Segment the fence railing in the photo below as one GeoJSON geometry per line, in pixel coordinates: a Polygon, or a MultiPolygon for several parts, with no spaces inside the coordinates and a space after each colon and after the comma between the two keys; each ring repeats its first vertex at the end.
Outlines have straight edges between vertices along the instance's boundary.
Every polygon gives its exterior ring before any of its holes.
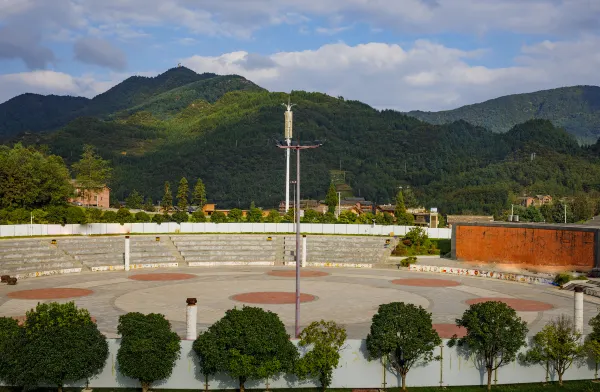
{"type": "MultiPolygon", "coordinates": [[[[53,224],[42,224],[0,225],[0,237],[54,236],[65,235],[103,235],[126,234],[164,234],[221,233],[295,233],[295,225],[291,223],[166,223],[159,224],[155,223],[128,223],[124,224],[112,223],[93,223],[84,225],[72,224],[63,225],[53,224]]],[[[355,224],[326,224],[302,223],[301,231],[308,234],[343,235],[403,236],[410,230],[411,226],[394,226],[355,224]]],[[[427,233],[430,238],[451,239],[451,230],[444,228],[426,228],[427,233]]]]}
{"type": "MultiPolygon", "coordinates": [[[[477,365],[473,357],[467,358],[454,348],[450,348],[445,345],[435,349],[434,354],[441,357],[440,361],[431,362],[424,366],[416,365],[408,372],[407,383],[409,387],[431,387],[469,385],[485,385],[487,378],[484,370],[477,365]]],[[[374,388],[391,387],[399,387],[401,378],[389,370],[384,372],[381,361],[368,361],[365,340],[347,340],[342,350],[339,366],[333,373],[331,388],[374,388]]],[[[192,350],[192,341],[184,340],[181,345],[181,354],[170,377],[153,385],[152,389],[170,389],[205,390],[204,376],[200,374],[201,367],[195,354],[192,350]]],[[[120,340],[108,339],[110,352],[109,358],[102,372],[97,377],[90,380],[89,386],[93,388],[139,388],[139,383],[120,374],[115,364],[120,340]]],[[[523,366],[518,361],[499,368],[494,375],[494,384],[545,382],[546,372],[542,366],[523,366]]],[[[594,378],[594,365],[590,363],[573,365],[565,374],[564,380],[590,379],[594,378]]],[[[295,388],[316,386],[312,381],[299,382],[292,376],[282,376],[275,379],[269,379],[270,388],[295,388]]],[[[209,377],[209,390],[235,389],[239,386],[236,381],[223,374],[209,377]]],[[[264,390],[266,386],[263,380],[246,382],[246,388],[259,389],[264,390]]],[[[550,381],[557,381],[557,375],[550,371],[550,381]]]]}

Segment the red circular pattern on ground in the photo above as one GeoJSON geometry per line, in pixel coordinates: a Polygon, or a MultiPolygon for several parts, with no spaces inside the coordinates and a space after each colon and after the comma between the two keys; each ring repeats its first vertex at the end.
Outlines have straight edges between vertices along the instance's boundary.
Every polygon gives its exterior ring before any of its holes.
{"type": "Polygon", "coordinates": [[[191,279],[196,277],[196,275],[180,273],[152,273],[150,274],[139,274],[130,276],[129,279],[143,281],[169,281],[184,280],[191,279]]]}
{"type": "Polygon", "coordinates": [[[455,335],[459,338],[463,338],[466,334],[466,330],[464,327],[460,327],[454,324],[433,324],[433,327],[437,332],[441,339],[450,339],[455,335]]]}
{"type": "Polygon", "coordinates": [[[41,289],[25,290],[12,292],[7,294],[8,297],[15,299],[60,299],[76,297],[80,297],[89,295],[94,292],[91,290],[76,288],[47,288],[45,289],[41,289]]]}
{"type": "MultiPolygon", "coordinates": [[[[266,273],[271,276],[282,277],[296,277],[296,270],[274,270],[266,273]]],[[[316,277],[320,277],[327,276],[330,274],[329,273],[318,271],[304,270],[300,270],[300,278],[316,277]]]]}
{"type": "Polygon", "coordinates": [[[491,301],[496,301],[505,303],[516,311],[544,311],[549,310],[554,308],[553,305],[546,303],[538,301],[520,299],[508,298],[492,297],[487,298],[481,298],[471,299],[464,302],[468,305],[471,305],[484,302],[491,301]]]}
{"type": "MultiPolygon", "coordinates": [[[[231,299],[236,301],[255,304],[294,304],[296,301],[296,292],[251,292],[249,293],[243,293],[232,296],[231,299]]],[[[315,296],[309,294],[301,293],[300,296],[300,302],[311,302],[317,299],[315,296]]]]}
{"type": "Polygon", "coordinates": [[[399,279],[391,281],[393,284],[400,285],[408,286],[427,287],[452,287],[459,286],[460,283],[452,280],[438,279],[399,279]]]}

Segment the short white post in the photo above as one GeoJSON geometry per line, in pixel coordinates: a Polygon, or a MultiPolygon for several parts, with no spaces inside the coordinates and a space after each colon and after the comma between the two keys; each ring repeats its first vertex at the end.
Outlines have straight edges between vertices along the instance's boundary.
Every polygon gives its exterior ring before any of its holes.
{"type": "Polygon", "coordinates": [[[195,298],[187,298],[186,303],[187,303],[186,310],[186,323],[187,327],[186,334],[186,340],[196,340],[197,336],[197,305],[196,307],[197,299],[195,298]]]}
{"type": "Polygon", "coordinates": [[[307,240],[306,235],[303,235],[302,240],[302,250],[301,267],[304,268],[306,267],[307,251],[307,240]]]}
{"type": "Polygon", "coordinates": [[[130,236],[125,236],[125,254],[124,252],[125,271],[129,271],[130,269],[130,236]]]}
{"type": "Polygon", "coordinates": [[[582,335],[583,335],[583,287],[579,286],[576,286],[574,292],[575,290],[574,305],[574,326],[576,331],[582,335]]]}

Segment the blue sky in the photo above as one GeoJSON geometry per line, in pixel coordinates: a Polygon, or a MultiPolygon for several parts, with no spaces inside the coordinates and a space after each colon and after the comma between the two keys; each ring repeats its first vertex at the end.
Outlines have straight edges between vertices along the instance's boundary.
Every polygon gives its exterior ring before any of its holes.
{"type": "Polygon", "coordinates": [[[310,90],[363,101],[378,108],[437,110],[448,109],[504,95],[579,84],[600,85],[600,1],[590,0],[212,0],[0,0],[0,103],[25,92],[93,97],[132,75],[154,76],[181,63],[195,71],[242,75],[272,91],[310,90]]]}

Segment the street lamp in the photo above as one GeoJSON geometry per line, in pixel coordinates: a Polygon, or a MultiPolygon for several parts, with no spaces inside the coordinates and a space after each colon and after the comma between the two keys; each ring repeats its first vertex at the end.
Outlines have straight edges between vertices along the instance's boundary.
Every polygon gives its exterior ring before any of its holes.
{"type": "Polygon", "coordinates": [[[285,149],[295,150],[297,155],[296,191],[297,196],[296,199],[295,211],[296,219],[296,250],[295,254],[296,266],[296,293],[295,316],[295,337],[298,338],[300,333],[299,321],[300,317],[300,270],[299,270],[301,261],[300,254],[300,151],[306,149],[312,149],[320,147],[322,144],[319,140],[302,145],[300,141],[288,143],[287,141],[277,141],[277,147],[285,149]]]}
{"type": "MultiPolygon", "coordinates": [[[[295,209],[296,203],[296,187],[293,187],[294,196],[293,197],[293,203],[295,209]]],[[[289,181],[290,184],[295,185],[297,181],[293,180],[289,181]]],[[[295,214],[294,212],[293,222],[295,225],[296,220],[295,218],[295,214]]],[[[287,151],[289,151],[288,149],[287,151]]]]}

